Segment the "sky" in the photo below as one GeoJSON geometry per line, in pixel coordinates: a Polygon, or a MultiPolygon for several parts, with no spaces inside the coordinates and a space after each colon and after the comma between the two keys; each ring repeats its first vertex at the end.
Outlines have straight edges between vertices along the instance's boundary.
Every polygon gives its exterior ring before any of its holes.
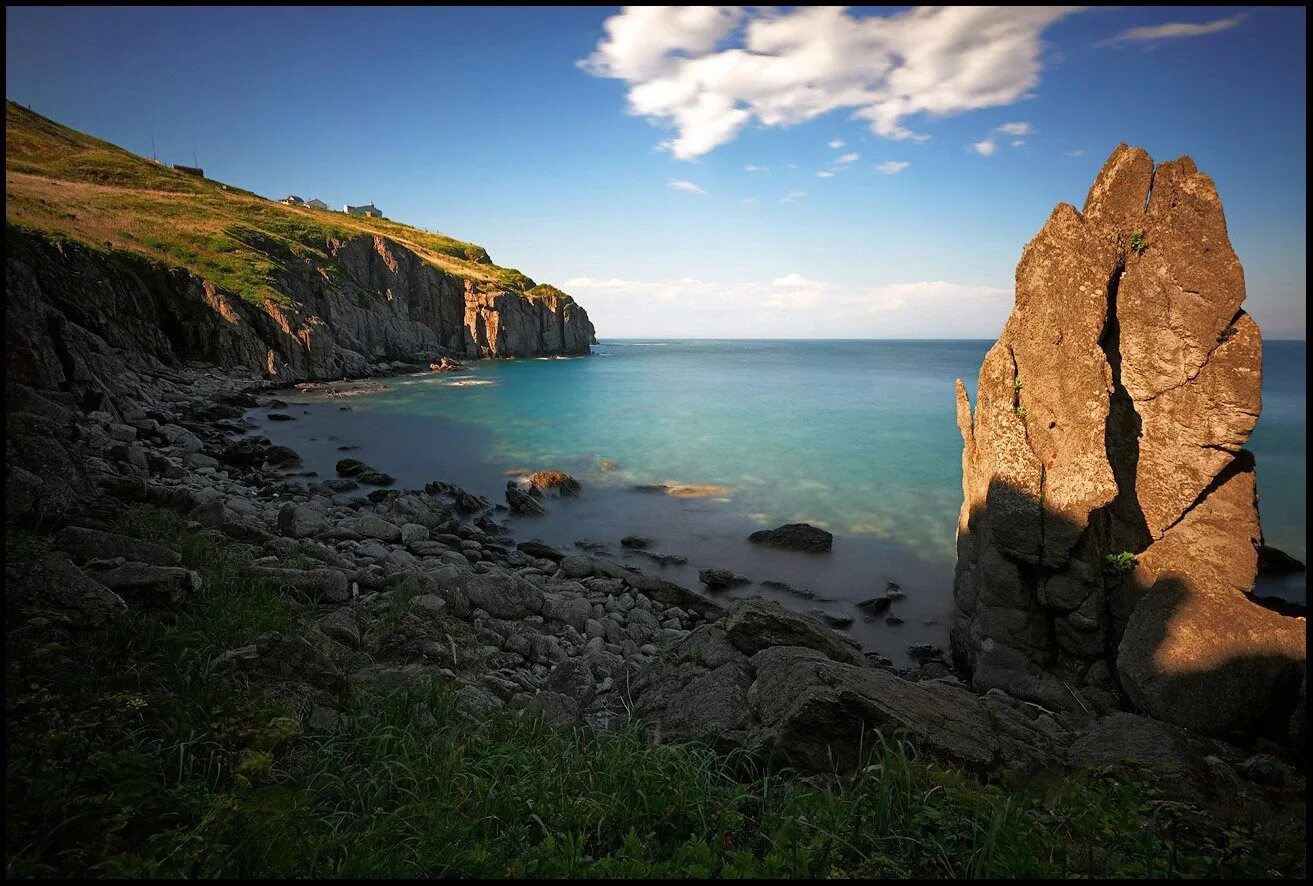
{"type": "Polygon", "coordinates": [[[1119,142],[1143,147],[1159,161],[1189,153],[1217,185],[1247,278],[1247,306],[1268,338],[1304,338],[1306,307],[1306,13],[1302,8],[1178,7],[1097,8],[714,7],[398,9],[278,8],[10,8],[6,10],[6,94],[35,111],[149,157],[204,167],[208,176],[278,199],[290,193],[331,204],[374,202],[391,218],[482,244],[498,262],[568,291],[587,308],[600,337],[801,338],[995,338],[1012,306],[1015,263],[1058,201],[1080,205],[1103,161],[1119,142]]]}

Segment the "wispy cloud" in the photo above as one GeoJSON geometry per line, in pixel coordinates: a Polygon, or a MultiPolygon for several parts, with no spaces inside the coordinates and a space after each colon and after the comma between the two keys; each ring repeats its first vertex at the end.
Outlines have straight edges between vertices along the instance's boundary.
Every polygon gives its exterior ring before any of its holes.
{"type": "Polygon", "coordinates": [[[763,172],[768,171],[768,167],[759,165],[749,164],[744,167],[744,172],[763,172]]]}
{"type": "Polygon", "coordinates": [[[886,175],[893,175],[897,174],[910,166],[910,162],[906,161],[891,161],[883,161],[875,167],[876,171],[886,175]]]}
{"type": "Polygon", "coordinates": [[[667,187],[677,190],[700,195],[705,195],[706,191],[693,182],[685,180],[669,180],[667,187]]]}
{"type": "Polygon", "coordinates": [[[1023,136],[1029,134],[1032,130],[1031,125],[1027,122],[1010,122],[997,127],[996,131],[1005,135],[1018,136],[1023,136]]]}
{"type": "Polygon", "coordinates": [[[996,152],[997,148],[996,144],[992,138],[987,138],[979,142],[970,145],[974,151],[980,155],[985,156],[991,156],[996,152]]]}
{"type": "Polygon", "coordinates": [[[807,196],[807,192],[803,190],[793,190],[782,197],[780,202],[785,203],[795,202],[804,198],[807,196]]]}
{"type": "Polygon", "coordinates": [[[764,280],[740,282],[710,281],[692,278],[658,281],[582,276],[567,280],[561,286],[589,305],[590,317],[612,335],[687,335],[692,329],[703,335],[766,336],[777,330],[783,316],[794,334],[817,337],[890,336],[923,335],[928,323],[942,335],[994,335],[1012,306],[1011,290],[991,286],[940,281],[897,282],[852,288],[795,272],[764,280]],[[679,312],[669,310],[674,301],[683,306],[679,312]]]}
{"type": "Polygon", "coordinates": [[[1079,157],[1083,156],[1085,152],[1084,149],[1075,149],[1066,153],[1068,157],[1079,157]]]}
{"type": "Polygon", "coordinates": [[[628,112],[669,125],[675,133],[660,145],[681,159],[694,159],[734,139],[752,121],[769,128],[795,125],[846,108],[886,139],[927,139],[908,127],[908,121],[919,116],[944,116],[984,108],[1008,106],[1031,94],[1040,80],[1042,33],[1053,23],[1071,14],[1078,7],[921,7],[886,15],[855,15],[845,7],[801,7],[785,11],[772,7],[629,7],[608,19],[594,52],[579,64],[590,73],[627,82],[628,112]]]}
{"type": "Polygon", "coordinates": [[[835,176],[836,174],[834,171],[830,170],[817,171],[816,176],[820,178],[830,178],[835,176]]]}
{"type": "Polygon", "coordinates": [[[841,139],[835,139],[828,142],[828,147],[835,150],[841,149],[845,146],[845,142],[841,139]]]}
{"type": "Polygon", "coordinates": [[[1246,15],[1242,13],[1228,18],[1223,18],[1201,23],[1172,22],[1159,25],[1131,28],[1112,37],[1095,44],[1096,47],[1103,47],[1124,43],[1146,43],[1162,40],[1195,37],[1216,33],[1234,28],[1244,20],[1246,15]]]}
{"type": "Polygon", "coordinates": [[[836,158],[835,162],[842,164],[849,164],[855,162],[860,158],[860,154],[855,152],[843,154],[836,158]]]}

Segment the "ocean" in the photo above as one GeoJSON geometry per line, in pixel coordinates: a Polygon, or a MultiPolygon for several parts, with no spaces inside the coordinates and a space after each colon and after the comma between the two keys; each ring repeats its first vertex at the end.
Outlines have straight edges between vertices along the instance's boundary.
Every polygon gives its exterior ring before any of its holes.
{"type": "MultiPolygon", "coordinates": [[[[976,377],[989,341],[603,340],[589,357],[476,362],[468,372],[379,378],[389,389],[373,395],[331,399],[315,393],[280,393],[294,422],[268,422],[266,410],[251,410],[261,433],[300,451],[307,468],[329,478],[336,459],[352,456],[395,476],[403,489],[442,479],[501,503],[507,478],[546,468],[567,471],[584,485],[578,499],[549,499],[546,517],[508,517],[517,541],[534,537],[569,551],[577,540],[603,545],[610,555],[696,589],[698,568],[727,568],[747,575],[754,583],[718,593],[722,597],[763,595],[796,609],[856,620],[848,629],[867,648],[901,661],[912,642],[946,646],[951,604],[955,522],[961,499],[961,439],[955,424],[954,379],[963,378],[974,402],[976,377]],[[745,541],[751,531],[799,520],[819,525],[836,535],[832,553],[820,555],[771,551],[745,541]],[[901,625],[866,616],[854,603],[883,592],[892,581],[907,595],[893,606],[901,625]],[[633,533],[654,539],[651,551],[685,558],[688,562],[659,564],[645,553],[620,548],[619,539],[633,533]],[[634,490],[635,486],[705,487],[683,496],[634,490]],[[763,580],[783,581],[810,596],[759,585],[763,580]]],[[[1261,513],[1267,542],[1305,561],[1305,342],[1268,342],[1264,350],[1264,412],[1249,446],[1257,454],[1261,513]]],[[[1303,574],[1273,586],[1270,592],[1303,598],[1303,574]]]]}

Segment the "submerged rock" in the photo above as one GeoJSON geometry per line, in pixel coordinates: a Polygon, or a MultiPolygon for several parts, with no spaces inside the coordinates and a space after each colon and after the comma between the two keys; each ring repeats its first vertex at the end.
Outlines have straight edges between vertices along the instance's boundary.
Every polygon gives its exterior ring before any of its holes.
{"type": "Polygon", "coordinates": [[[699,570],[699,579],[711,590],[720,590],[731,586],[751,583],[751,579],[741,574],[735,573],[729,570],[710,568],[699,570]]]}
{"type": "Polygon", "coordinates": [[[782,549],[812,552],[822,552],[831,550],[834,536],[827,531],[805,523],[790,523],[773,529],[756,531],[749,535],[748,540],[752,542],[782,549]]]}
{"type": "Polygon", "coordinates": [[[540,516],[547,513],[547,508],[536,498],[520,488],[514,481],[508,481],[505,494],[508,505],[512,512],[528,516],[540,516]]]}
{"type": "Polygon", "coordinates": [[[555,489],[562,496],[578,496],[582,489],[581,484],[571,476],[562,471],[537,471],[529,475],[527,481],[530,491],[537,492],[543,492],[555,489]]]}

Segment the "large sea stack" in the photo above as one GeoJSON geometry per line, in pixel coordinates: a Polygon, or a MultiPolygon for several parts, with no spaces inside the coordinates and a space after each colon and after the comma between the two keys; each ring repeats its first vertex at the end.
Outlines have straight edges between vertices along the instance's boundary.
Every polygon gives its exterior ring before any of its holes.
{"type": "Polygon", "coordinates": [[[1294,706],[1305,662],[1305,620],[1278,614],[1252,601],[1260,534],[1253,456],[1243,449],[1261,409],[1261,337],[1243,306],[1244,272],[1230,243],[1215,183],[1187,157],[1156,165],[1146,151],[1121,144],[1114,150],[1089,191],[1083,210],[1059,203],[1016,267],[1016,306],[980,371],[974,416],[963,383],[957,382],[958,423],[963,436],[963,502],[958,523],[953,654],[979,690],[997,687],[1043,704],[1131,707],[1187,728],[1216,733],[1248,728],[1283,728],[1294,706]]]}

